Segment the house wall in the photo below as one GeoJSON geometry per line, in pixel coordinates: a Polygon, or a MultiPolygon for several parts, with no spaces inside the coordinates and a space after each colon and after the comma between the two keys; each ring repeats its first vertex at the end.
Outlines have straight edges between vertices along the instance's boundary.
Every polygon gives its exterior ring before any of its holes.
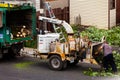
{"type": "Polygon", "coordinates": [[[40,7],[40,1],[42,0],[29,0],[32,1],[35,7],[36,7],[36,11],[39,11],[40,7]]]}
{"type": "Polygon", "coordinates": [[[49,1],[50,4],[53,9],[55,8],[59,8],[63,9],[64,7],[68,7],[69,5],[68,0],[52,0],[54,1],[49,1]]]}
{"type": "MultiPolygon", "coordinates": [[[[108,0],[70,0],[70,23],[73,24],[78,23],[76,24],[87,25],[92,25],[97,27],[98,28],[102,28],[107,29],[108,27],[108,0]]],[[[111,10],[111,12],[111,16],[113,13],[111,10]]],[[[111,21],[112,21],[113,17],[114,16],[110,17],[112,18],[111,21]]],[[[112,25],[113,22],[111,22],[112,25]]]]}
{"type": "Polygon", "coordinates": [[[110,28],[116,25],[116,9],[112,9],[114,10],[110,10],[110,28]]]}

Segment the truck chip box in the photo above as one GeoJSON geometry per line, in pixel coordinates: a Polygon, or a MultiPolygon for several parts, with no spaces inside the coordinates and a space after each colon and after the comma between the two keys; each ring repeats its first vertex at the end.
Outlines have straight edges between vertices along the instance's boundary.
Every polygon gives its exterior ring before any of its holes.
{"type": "MultiPolygon", "coordinates": [[[[34,7],[28,4],[24,4],[26,5],[13,6],[15,7],[7,6],[0,6],[0,57],[4,56],[3,55],[3,54],[8,53],[13,55],[18,54],[21,49],[22,47],[23,49],[23,44],[25,41],[32,40],[32,39],[36,32],[36,11],[34,7]]],[[[10,5],[9,3],[8,5],[10,5]]]]}

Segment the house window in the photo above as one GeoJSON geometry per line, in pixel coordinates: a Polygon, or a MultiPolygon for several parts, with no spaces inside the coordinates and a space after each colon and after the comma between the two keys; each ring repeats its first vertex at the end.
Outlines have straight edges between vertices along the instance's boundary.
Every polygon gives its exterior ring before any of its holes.
{"type": "Polygon", "coordinates": [[[115,9],[115,0],[110,0],[110,7],[111,11],[113,9],[115,9]]]}

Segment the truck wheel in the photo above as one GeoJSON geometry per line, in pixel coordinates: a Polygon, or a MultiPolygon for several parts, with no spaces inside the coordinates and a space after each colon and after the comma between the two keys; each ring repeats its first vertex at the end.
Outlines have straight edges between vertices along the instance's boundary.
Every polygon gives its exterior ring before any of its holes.
{"type": "Polygon", "coordinates": [[[50,57],[49,60],[49,67],[54,70],[62,70],[63,64],[63,63],[60,57],[56,55],[54,55],[50,57]]]}
{"type": "Polygon", "coordinates": [[[20,56],[20,51],[23,47],[23,43],[18,43],[20,44],[16,44],[12,45],[9,51],[10,52],[11,52],[16,56],[20,56]]]}
{"type": "Polygon", "coordinates": [[[0,59],[4,58],[3,57],[3,54],[1,48],[0,50],[0,59]]]}

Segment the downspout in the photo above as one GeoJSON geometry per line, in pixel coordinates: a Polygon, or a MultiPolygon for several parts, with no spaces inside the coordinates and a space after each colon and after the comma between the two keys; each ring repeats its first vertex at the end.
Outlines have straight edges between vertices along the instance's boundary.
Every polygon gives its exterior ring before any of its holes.
{"type": "Polygon", "coordinates": [[[108,0],[108,29],[110,29],[110,0],[108,0]]]}

